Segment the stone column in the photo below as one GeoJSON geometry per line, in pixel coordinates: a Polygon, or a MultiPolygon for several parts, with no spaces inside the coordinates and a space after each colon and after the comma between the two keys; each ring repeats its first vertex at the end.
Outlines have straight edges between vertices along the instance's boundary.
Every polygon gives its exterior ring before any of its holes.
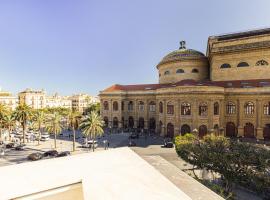
{"type": "Polygon", "coordinates": [[[236,136],[244,136],[244,128],[242,124],[241,124],[243,120],[242,119],[242,115],[244,114],[243,110],[244,111],[243,107],[241,106],[243,106],[241,101],[238,99],[237,102],[237,110],[236,108],[237,116],[238,131],[238,135],[236,136]]]}
{"type": "Polygon", "coordinates": [[[262,101],[261,101],[258,99],[256,99],[256,124],[257,122],[256,137],[258,139],[264,139],[263,134],[263,127],[261,122],[262,120],[262,101]]]}
{"type": "Polygon", "coordinates": [[[137,103],[138,99],[135,99],[134,102],[134,117],[135,115],[134,120],[134,128],[137,128],[138,124],[138,107],[137,109],[138,101],[137,103]]]}
{"type": "Polygon", "coordinates": [[[176,103],[176,113],[175,111],[176,117],[175,115],[176,122],[175,127],[176,127],[175,131],[178,131],[174,133],[177,135],[181,134],[180,133],[180,119],[181,111],[180,113],[181,108],[180,99],[179,99],[175,101],[176,103]]]}
{"type": "Polygon", "coordinates": [[[224,123],[225,119],[226,107],[225,102],[222,98],[222,100],[220,100],[219,105],[220,105],[219,112],[220,110],[219,117],[219,124],[220,122],[219,126],[219,133],[221,136],[225,136],[225,129],[226,125],[224,123]],[[224,131],[220,131],[220,130],[222,130],[224,131]]]}
{"type": "Polygon", "coordinates": [[[144,127],[145,129],[149,129],[148,125],[149,117],[149,100],[146,100],[145,110],[144,113],[145,119],[145,123],[144,127]]]}
{"type": "Polygon", "coordinates": [[[207,112],[208,116],[208,130],[211,129],[213,129],[213,115],[214,117],[213,109],[213,105],[214,103],[212,99],[209,99],[208,102],[208,114],[207,112]]]}
{"type": "Polygon", "coordinates": [[[196,127],[196,129],[200,128],[198,126],[198,114],[199,116],[198,109],[198,101],[196,98],[193,103],[192,101],[191,107],[192,105],[191,111],[192,109],[191,115],[192,113],[192,126],[193,126],[191,131],[193,131],[196,127]]]}
{"type": "Polygon", "coordinates": [[[163,123],[162,132],[164,137],[166,134],[167,120],[166,121],[167,115],[167,101],[165,100],[163,100],[163,123]]]}

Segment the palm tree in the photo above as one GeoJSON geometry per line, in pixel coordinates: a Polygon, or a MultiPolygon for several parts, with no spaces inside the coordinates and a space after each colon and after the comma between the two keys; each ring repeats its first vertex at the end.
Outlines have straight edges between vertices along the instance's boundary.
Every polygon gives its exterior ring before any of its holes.
{"type": "Polygon", "coordinates": [[[63,128],[61,121],[62,116],[57,112],[56,112],[52,114],[51,114],[45,124],[45,126],[46,130],[50,133],[53,133],[54,135],[54,140],[55,150],[56,148],[56,135],[60,134],[63,128]]]}
{"type": "Polygon", "coordinates": [[[0,136],[2,139],[2,134],[3,122],[4,116],[7,115],[8,111],[8,109],[4,104],[0,104],[0,136]]]}
{"type": "Polygon", "coordinates": [[[27,121],[29,121],[31,119],[33,112],[31,107],[25,104],[20,104],[16,109],[14,113],[14,118],[21,123],[23,130],[23,143],[25,143],[25,134],[27,126],[27,121]]]}
{"type": "Polygon", "coordinates": [[[41,132],[41,130],[45,122],[46,117],[44,111],[42,110],[36,110],[36,112],[34,114],[33,119],[34,127],[39,130],[38,146],[40,144],[41,132]]]}
{"type": "Polygon", "coordinates": [[[101,117],[97,114],[98,113],[93,111],[81,122],[80,126],[80,130],[81,128],[82,132],[87,138],[90,137],[93,139],[93,145],[92,143],[93,149],[94,152],[94,142],[97,136],[99,136],[103,134],[103,125],[104,123],[101,117]]]}
{"type": "Polygon", "coordinates": [[[2,121],[4,126],[4,127],[8,129],[9,137],[9,141],[10,139],[10,134],[12,130],[12,129],[14,126],[16,121],[14,117],[13,113],[9,113],[5,115],[2,121]]]}
{"type": "Polygon", "coordinates": [[[68,115],[68,123],[70,128],[71,126],[73,133],[73,151],[77,150],[75,149],[76,135],[76,131],[78,128],[79,120],[81,116],[82,115],[78,112],[74,111],[70,111],[68,115]]]}

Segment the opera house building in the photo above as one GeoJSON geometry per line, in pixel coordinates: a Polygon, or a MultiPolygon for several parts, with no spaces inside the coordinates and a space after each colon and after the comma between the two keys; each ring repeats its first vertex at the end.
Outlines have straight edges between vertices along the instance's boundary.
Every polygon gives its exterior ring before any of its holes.
{"type": "Polygon", "coordinates": [[[215,36],[210,36],[208,40],[206,54],[192,49],[187,49],[184,41],[180,42],[180,48],[168,54],[158,63],[156,67],[159,78],[159,83],[153,84],[123,85],[114,85],[100,92],[101,108],[101,114],[107,127],[118,129],[127,128],[135,128],[155,131],[158,135],[171,137],[181,134],[197,132],[200,137],[212,132],[230,137],[241,137],[261,139],[270,139],[270,28],[215,36]]]}

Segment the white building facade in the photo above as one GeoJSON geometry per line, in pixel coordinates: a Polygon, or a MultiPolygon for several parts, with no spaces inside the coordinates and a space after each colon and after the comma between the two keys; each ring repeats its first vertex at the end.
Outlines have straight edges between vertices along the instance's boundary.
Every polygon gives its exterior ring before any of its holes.
{"type": "Polygon", "coordinates": [[[19,103],[21,104],[25,104],[29,106],[34,109],[42,109],[46,107],[46,92],[43,90],[37,90],[27,89],[19,93],[19,103]]]}

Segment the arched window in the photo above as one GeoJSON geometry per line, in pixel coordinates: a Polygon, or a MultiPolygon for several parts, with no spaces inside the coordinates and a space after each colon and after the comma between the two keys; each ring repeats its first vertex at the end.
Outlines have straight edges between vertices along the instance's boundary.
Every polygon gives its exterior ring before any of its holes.
{"type": "Polygon", "coordinates": [[[226,105],[226,110],[227,114],[235,114],[236,112],[236,105],[234,103],[230,102],[226,105]]]}
{"type": "Polygon", "coordinates": [[[256,66],[264,66],[268,65],[268,62],[264,60],[260,60],[256,62],[256,66]]]}
{"type": "Polygon", "coordinates": [[[138,107],[139,111],[144,111],[144,102],[140,101],[138,107]]]}
{"type": "Polygon", "coordinates": [[[225,63],[221,65],[220,68],[231,68],[231,65],[227,63],[225,63]]]}
{"type": "Polygon", "coordinates": [[[188,103],[182,103],[181,106],[181,115],[191,115],[191,105],[188,103]]]}
{"type": "Polygon", "coordinates": [[[182,69],[177,69],[176,73],[184,73],[184,70],[182,69]]]}
{"type": "Polygon", "coordinates": [[[248,67],[250,65],[246,62],[241,62],[236,66],[239,67],[248,67]]]}
{"type": "Polygon", "coordinates": [[[118,102],[114,101],[113,104],[113,111],[118,111],[118,102]]]}
{"type": "Polygon", "coordinates": [[[215,102],[214,105],[214,115],[219,115],[219,106],[218,102],[215,102]]]}
{"type": "Polygon", "coordinates": [[[171,73],[169,71],[165,71],[164,74],[165,75],[169,75],[171,73]]]}
{"type": "Polygon", "coordinates": [[[156,105],[154,101],[151,101],[149,104],[149,111],[151,112],[155,112],[156,110],[156,105]]]}
{"type": "Polygon", "coordinates": [[[199,115],[202,116],[207,116],[207,104],[205,103],[201,103],[199,106],[199,115]]]}
{"type": "Polygon", "coordinates": [[[105,110],[109,110],[109,105],[107,101],[104,101],[103,105],[104,109],[105,110]]]}
{"type": "Polygon", "coordinates": [[[173,106],[172,102],[168,102],[167,107],[167,114],[173,115],[174,113],[174,104],[173,106]]]}
{"type": "Polygon", "coordinates": [[[254,114],[254,103],[250,102],[247,102],[246,104],[245,102],[244,109],[245,114],[254,114]]]}
{"type": "Polygon", "coordinates": [[[199,73],[199,70],[195,68],[193,70],[192,68],[192,73],[199,73]]]}
{"type": "Polygon", "coordinates": [[[128,111],[133,111],[133,102],[131,101],[129,101],[128,106],[128,111]]]}
{"type": "Polygon", "coordinates": [[[163,113],[163,103],[161,101],[159,104],[159,113],[163,113]]]}
{"type": "Polygon", "coordinates": [[[269,103],[270,105],[270,101],[268,104],[264,104],[263,109],[264,116],[265,115],[270,115],[270,109],[269,111],[270,108],[269,103]]]}

